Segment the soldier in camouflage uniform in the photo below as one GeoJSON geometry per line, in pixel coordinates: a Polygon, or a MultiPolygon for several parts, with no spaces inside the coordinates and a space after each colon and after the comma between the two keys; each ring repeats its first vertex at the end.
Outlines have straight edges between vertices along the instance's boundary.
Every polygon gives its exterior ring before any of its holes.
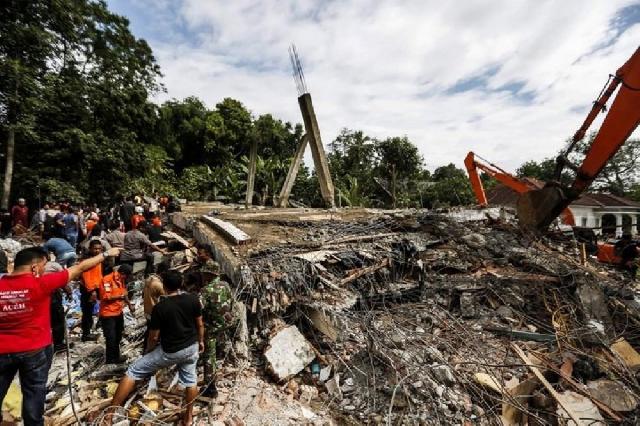
{"type": "Polygon", "coordinates": [[[216,367],[216,349],[218,341],[223,337],[224,330],[229,327],[232,320],[232,308],[233,296],[230,288],[228,284],[220,279],[220,268],[218,263],[209,258],[200,268],[203,286],[200,290],[200,296],[203,309],[203,319],[205,326],[205,353],[203,357],[204,367],[204,379],[205,383],[211,382],[203,392],[204,396],[215,396],[216,391],[214,379],[214,374],[216,367]]]}

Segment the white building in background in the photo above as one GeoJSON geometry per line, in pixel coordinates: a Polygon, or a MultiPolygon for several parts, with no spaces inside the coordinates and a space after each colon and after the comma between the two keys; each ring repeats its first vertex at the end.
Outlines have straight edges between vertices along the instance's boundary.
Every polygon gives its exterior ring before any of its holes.
{"type": "Polygon", "coordinates": [[[575,218],[576,226],[594,228],[595,234],[615,234],[618,238],[624,234],[638,234],[640,230],[638,226],[640,223],[640,203],[625,198],[603,193],[590,193],[581,197],[569,206],[575,218]]]}
{"type": "MultiPolygon", "coordinates": [[[[640,203],[625,198],[603,193],[590,193],[584,195],[572,203],[569,207],[575,218],[576,226],[592,228],[597,235],[614,235],[619,237],[625,234],[640,234],[640,203]]],[[[488,205],[515,207],[518,197],[517,193],[504,185],[499,184],[487,192],[488,205]]]]}

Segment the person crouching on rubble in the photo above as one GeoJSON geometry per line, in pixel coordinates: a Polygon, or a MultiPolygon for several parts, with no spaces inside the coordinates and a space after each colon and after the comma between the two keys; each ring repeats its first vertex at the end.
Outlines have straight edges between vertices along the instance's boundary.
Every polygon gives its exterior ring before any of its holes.
{"type": "Polygon", "coordinates": [[[163,285],[166,293],[153,308],[149,325],[150,329],[149,337],[145,355],[138,359],[129,367],[125,376],[120,382],[112,400],[111,406],[121,406],[135,387],[137,382],[152,377],[159,369],[177,366],[179,383],[186,388],[184,402],[186,406],[182,420],[183,425],[192,425],[192,404],[198,393],[196,367],[199,355],[204,349],[204,329],[201,304],[196,295],[183,292],[182,288],[183,280],[181,275],[173,270],[162,275],[163,285]]]}
{"type": "Polygon", "coordinates": [[[21,250],[16,254],[13,273],[0,277],[0,407],[16,373],[19,373],[22,395],[22,415],[25,425],[43,425],[43,419],[46,391],[46,385],[53,355],[50,316],[50,304],[51,294],[77,278],[83,272],[102,262],[109,256],[118,256],[119,250],[115,249],[83,261],[62,271],[44,275],[47,258],[47,251],[39,247],[31,247],[21,250]]]}
{"type": "Polygon", "coordinates": [[[218,263],[210,259],[201,267],[200,272],[202,278],[201,282],[204,284],[200,290],[200,297],[203,308],[203,318],[206,325],[205,330],[205,355],[203,360],[204,366],[204,378],[205,386],[202,392],[203,396],[210,397],[218,396],[215,381],[215,374],[217,359],[217,343],[222,340],[224,331],[233,320],[232,310],[232,293],[228,284],[220,279],[220,267],[218,263]]]}
{"type": "Polygon", "coordinates": [[[135,308],[129,300],[126,285],[126,279],[132,275],[133,268],[127,264],[122,264],[117,271],[113,270],[107,265],[104,266],[104,276],[100,283],[98,290],[98,298],[100,302],[99,315],[105,340],[105,360],[106,364],[117,364],[125,362],[126,358],[120,356],[120,343],[122,339],[122,333],[124,329],[124,319],[123,310],[126,303],[133,314],[135,308]]]}

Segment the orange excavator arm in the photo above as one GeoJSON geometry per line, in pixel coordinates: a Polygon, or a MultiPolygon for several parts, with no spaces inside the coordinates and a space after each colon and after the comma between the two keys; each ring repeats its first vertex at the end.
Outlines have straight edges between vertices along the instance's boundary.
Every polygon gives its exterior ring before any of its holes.
{"type": "Polygon", "coordinates": [[[508,187],[519,193],[523,193],[537,188],[527,182],[512,175],[493,164],[487,162],[486,164],[476,160],[474,152],[469,152],[465,158],[464,163],[468,173],[471,184],[473,190],[479,205],[484,206],[488,204],[482,182],[479,175],[479,170],[483,171],[508,187]]]}
{"type": "Polygon", "coordinates": [[[567,150],[558,159],[556,174],[557,181],[564,167],[568,166],[576,171],[576,178],[570,187],[563,187],[557,182],[550,182],[543,189],[529,192],[520,197],[518,204],[518,216],[523,227],[534,230],[543,230],[573,201],[594,181],[607,163],[627,140],[640,123],[640,47],[634,53],[624,65],[618,69],[611,82],[598,98],[579,130],[575,134],[567,150]],[[619,86],[618,92],[581,165],[577,167],[570,164],[566,157],[578,141],[582,139],[599,112],[604,112],[606,102],[619,86]]]}
{"type": "MultiPolygon", "coordinates": [[[[465,158],[464,163],[467,170],[473,191],[480,206],[487,207],[488,203],[482,182],[479,173],[480,169],[514,191],[520,194],[539,189],[534,184],[510,174],[494,164],[487,162],[481,162],[476,159],[476,155],[470,151],[465,158]]],[[[562,217],[562,223],[569,225],[575,225],[574,217],[571,211],[566,207],[561,215],[562,217]]]]}

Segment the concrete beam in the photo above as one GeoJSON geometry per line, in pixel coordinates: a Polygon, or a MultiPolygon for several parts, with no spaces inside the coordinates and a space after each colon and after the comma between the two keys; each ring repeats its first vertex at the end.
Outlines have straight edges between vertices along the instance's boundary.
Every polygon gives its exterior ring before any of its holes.
{"type": "Polygon", "coordinates": [[[313,159],[322,197],[328,207],[335,207],[334,194],[334,187],[332,181],[326,156],[322,142],[319,127],[313,107],[311,97],[309,93],[305,93],[297,99],[300,107],[305,127],[311,147],[313,159]]]}
{"type": "Polygon", "coordinates": [[[245,207],[247,208],[253,204],[254,187],[256,170],[257,154],[257,139],[252,141],[250,151],[249,164],[248,169],[247,186],[245,202],[245,207]]]}
{"type": "Polygon", "coordinates": [[[298,172],[301,163],[303,158],[304,152],[308,143],[308,139],[307,134],[303,135],[290,165],[287,176],[280,192],[277,202],[277,207],[284,208],[288,206],[288,200],[298,172]]]}

